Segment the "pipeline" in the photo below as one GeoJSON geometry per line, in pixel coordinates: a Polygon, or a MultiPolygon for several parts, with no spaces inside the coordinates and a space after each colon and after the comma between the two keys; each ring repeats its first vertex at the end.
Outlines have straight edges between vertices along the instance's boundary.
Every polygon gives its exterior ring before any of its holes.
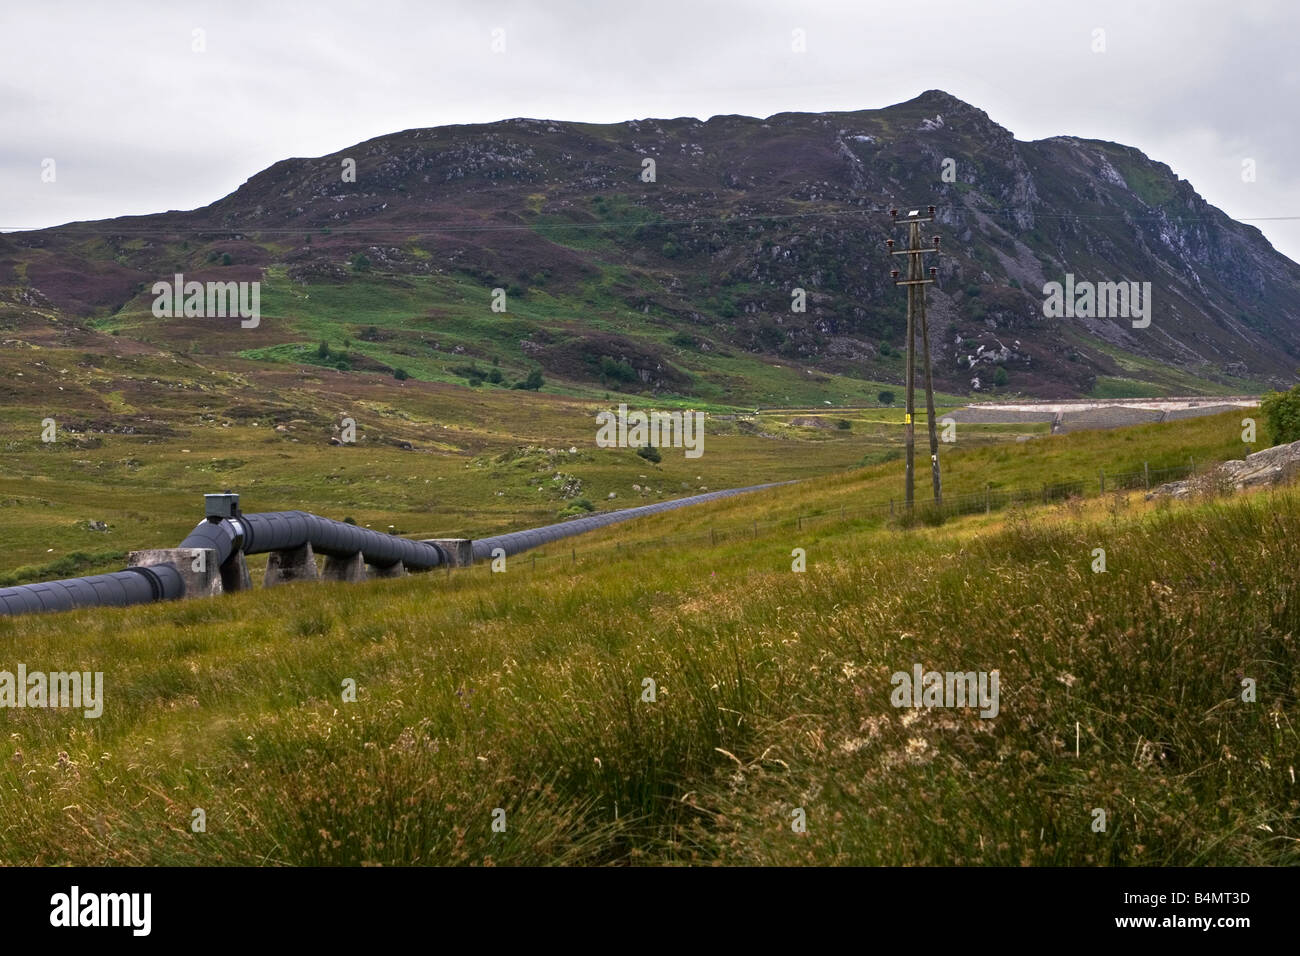
{"type": "Polygon", "coordinates": [[[407,539],[300,511],[249,514],[201,522],[178,547],[182,549],[208,548],[217,552],[216,563],[221,566],[237,550],[254,554],[298,548],[309,542],[316,553],[342,557],[362,553],[367,563],[377,567],[389,567],[400,562],[407,567],[422,570],[430,569],[445,563],[446,557],[437,545],[407,539]]]}
{"type": "MultiPolygon", "coordinates": [[[[239,514],[228,517],[210,517],[201,522],[179,545],[179,549],[212,549],[216,566],[221,567],[237,552],[253,554],[298,548],[309,543],[315,552],[331,556],[347,557],[360,552],[367,564],[384,569],[399,563],[415,570],[426,570],[447,563],[448,557],[438,545],[406,539],[299,511],[239,514]]],[[[163,564],[147,567],[133,567],[115,573],[0,588],[0,616],[92,606],[121,606],[177,599],[185,595],[184,579],[173,565],[163,564]]]]}
{"type": "MultiPolygon", "coordinates": [[[[376,568],[390,568],[398,564],[416,570],[426,570],[451,563],[449,555],[435,543],[410,540],[299,511],[244,514],[238,511],[238,495],[209,495],[209,515],[178,545],[179,550],[210,549],[219,568],[239,553],[255,554],[289,550],[310,544],[315,553],[342,558],[361,553],[366,563],[376,568]]],[[[183,576],[173,565],[164,563],[146,567],[133,567],[113,573],[0,588],[0,616],[98,606],[123,606],[183,598],[186,590],[183,576]]],[[[789,483],[782,482],[724,490],[574,519],[560,523],[473,541],[472,552],[474,560],[489,558],[498,547],[508,556],[566,537],[651,514],[789,483]]]]}
{"type": "Polygon", "coordinates": [[[472,547],[474,560],[481,560],[491,557],[494,550],[499,548],[508,556],[557,540],[636,518],[701,503],[780,486],[791,482],[778,482],[713,492],[642,506],[596,514],[538,528],[475,540],[472,547]]]}

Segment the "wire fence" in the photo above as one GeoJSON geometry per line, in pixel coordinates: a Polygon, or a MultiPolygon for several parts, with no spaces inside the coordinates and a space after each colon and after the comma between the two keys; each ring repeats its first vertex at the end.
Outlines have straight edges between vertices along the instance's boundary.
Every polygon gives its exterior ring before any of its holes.
{"type": "MultiPolygon", "coordinates": [[[[871,520],[908,522],[902,497],[851,506],[828,507],[769,519],[757,519],[631,542],[618,541],[580,548],[571,538],[508,557],[509,568],[524,567],[534,571],[635,554],[670,547],[679,549],[685,546],[711,547],[840,522],[871,520]]],[[[932,501],[929,481],[918,481],[912,519],[917,523],[937,524],[949,518],[1066,501],[1105,494],[1148,490],[1168,482],[1188,479],[1196,474],[1196,463],[1190,459],[1186,465],[1152,469],[1145,462],[1142,470],[1111,473],[1101,469],[1095,478],[1046,483],[1035,487],[995,488],[990,482],[984,490],[959,494],[943,493],[941,504],[932,501]]],[[[492,570],[491,558],[471,564],[469,570],[492,570]]],[[[928,473],[917,476],[928,480],[928,473]]]]}

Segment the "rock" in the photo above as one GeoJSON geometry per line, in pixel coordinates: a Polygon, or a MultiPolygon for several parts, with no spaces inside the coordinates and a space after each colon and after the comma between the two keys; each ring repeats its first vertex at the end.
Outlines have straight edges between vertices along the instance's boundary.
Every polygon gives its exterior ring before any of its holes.
{"type": "Polygon", "coordinates": [[[1158,497],[1186,498],[1198,489],[1209,489],[1229,485],[1236,490],[1256,486],[1277,484],[1300,471],[1300,441],[1276,446],[1249,455],[1243,460],[1231,460],[1220,463],[1203,475],[1164,484],[1147,493],[1146,500],[1158,497]]]}
{"type": "Polygon", "coordinates": [[[108,526],[105,522],[96,520],[87,521],[87,529],[93,532],[108,532],[108,526]]]}

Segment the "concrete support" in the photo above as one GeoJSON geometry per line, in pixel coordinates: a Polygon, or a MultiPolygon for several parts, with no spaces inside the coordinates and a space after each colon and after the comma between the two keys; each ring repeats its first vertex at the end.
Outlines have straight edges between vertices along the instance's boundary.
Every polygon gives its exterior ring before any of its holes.
{"type": "Polygon", "coordinates": [[[345,557],[327,556],[321,578],[326,581],[353,582],[365,581],[367,576],[364,558],[360,551],[352,555],[345,557]]]}
{"type": "Polygon", "coordinates": [[[222,574],[215,563],[216,552],[211,549],[149,549],[129,552],[127,567],[150,567],[169,563],[178,571],[185,585],[185,598],[214,596],[223,592],[222,574]]]}
{"type": "Polygon", "coordinates": [[[270,552],[264,578],[264,588],[294,581],[319,581],[321,577],[317,567],[314,552],[309,542],[297,548],[270,552]]]}
{"type": "Polygon", "coordinates": [[[403,577],[407,575],[407,571],[401,561],[386,567],[377,567],[373,565],[367,565],[370,577],[377,578],[386,578],[403,577]]]}
{"type": "Polygon", "coordinates": [[[425,543],[431,543],[439,547],[447,557],[451,567],[462,567],[469,566],[473,559],[473,539],[459,538],[436,538],[434,539],[423,539],[425,543]]]}
{"type": "Polygon", "coordinates": [[[234,553],[220,569],[220,574],[223,590],[228,592],[248,590],[252,590],[252,583],[245,556],[242,550],[234,553]]]}

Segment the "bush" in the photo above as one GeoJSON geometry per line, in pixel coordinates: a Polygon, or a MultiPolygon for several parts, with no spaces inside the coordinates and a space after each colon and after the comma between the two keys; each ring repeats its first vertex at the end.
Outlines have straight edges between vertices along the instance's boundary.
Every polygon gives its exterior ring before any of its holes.
{"type": "Polygon", "coordinates": [[[362,253],[356,253],[351,260],[351,267],[354,272],[360,273],[369,271],[372,262],[362,253]]]}
{"type": "Polygon", "coordinates": [[[221,262],[223,266],[228,266],[232,264],[232,256],[228,253],[224,253],[221,258],[221,262]]]}
{"type": "Polygon", "coordinates": [[[573,517],[594,511],[594,506],[587,498],[576,498],[570,502],[562,509],[557,512],[557,516],[561,518],[573,517]]]}
{"type": "Polygon", "coordinates": [[[630,364],[623,360],[616,360],[608,356],[602,356],[600,360],[600,373],[602,378],[628,382],[635,381],[638,377],[636,372],[630,364]]]}
{"type": "Polygon", "coordinates": [[[895,393],[890,390],[883,390],[878,393],[878,400],[883,405],[892,406],[895,400],[895,393]]]}
{"type": "Polygon", "coordinates": [[[841,430],[851,430],[852,426],[851,422],[848,420],[842,419],[837,422],[837,428],[841,430]]]}
{"type": "Polygon", "coordinates": [[[393,375],[396,380],[403,381],[409,378],[409,373],[404,369],[399,367],[394,370],[393,375]]]}
{"type": "Polygon", "coordinates": [[[544,382],[542,374],[539,369],[533,369],[523,381],[517,382],[511,387],[515,389],[534,390],[539,390],[544,382]]]}
{"type": "Polygon", "coordinates": [[[330,348],[327,341],[322,340],[317,350],[317,356],[323,359],[328,359],[330,355],[330,348]]]}
{"type": "Polygon", "coordinates": [[[1284,444],[1300,440],[1300,384],[1285,392],[1271,392],[1262,397],[1260,408],[1266,422],[1270,440],[1273,445],[1284,444]]]}
{"type": "Polygon", "coordinates": [[[993,377],[993,383],[997,386],[1004,386],[1008,383],[1009,377],[1007,372],[1004,367],[999,366],[996,371],[993,377]]]}
{"type": "Polygon", "coordinates": [[[658,448],[652,445],[647,445],[637,449],[637,455],[642,458],[653,463],[658,463],[662,461],[662,456],[658,448]]]}

